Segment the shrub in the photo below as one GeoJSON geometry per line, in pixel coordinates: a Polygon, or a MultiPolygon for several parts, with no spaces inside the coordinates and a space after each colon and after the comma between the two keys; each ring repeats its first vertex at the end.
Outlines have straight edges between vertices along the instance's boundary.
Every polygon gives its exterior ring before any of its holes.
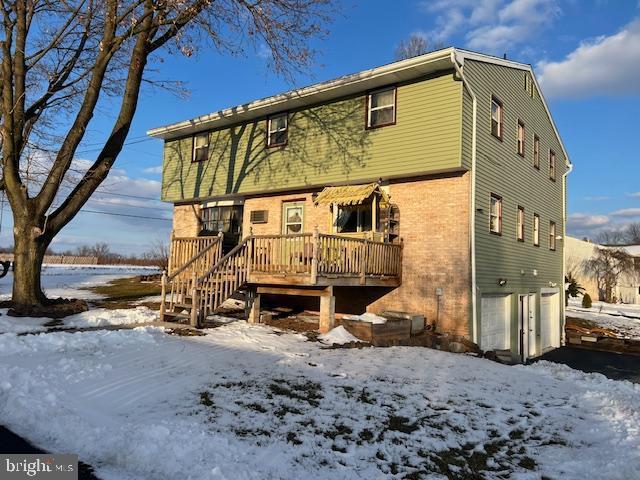
{"type": "Polygon", "coordinates": [[[592,306],[592,300],[589,294],[587,293],[586,292],[583,296],[582,301],[582,307],[585,308],[591,308],[592,306]]]}

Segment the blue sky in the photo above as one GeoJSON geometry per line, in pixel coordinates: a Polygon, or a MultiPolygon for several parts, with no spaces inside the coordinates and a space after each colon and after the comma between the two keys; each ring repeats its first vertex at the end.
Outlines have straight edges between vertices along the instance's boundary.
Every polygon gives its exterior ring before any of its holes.
{"type": "MultiPolygon", "coordinates": [[[[170,206],[146,199],[159,197],[162,141],[144,138],[148,129],[210,112],[218,109],[393,61],[396,44],[415,32],[435,41],[496,55],[508,54],[508,58],[533,64],[575,169],[569,183],[569,232],[579,236],[594,236],[602,229],[618,227],[632,221],[640,221],[640,160],[636,144],[638,133],[637,121],[640,116],[640,0],[478,0],[384,1],[341,1],[342,11],[333,24],[327,26],[329,34],[325,39],[312,41],[318,53],[314,67],[291,83],[270,73],[260,47],[236,58],[203,48],[190,58],[181,55],[167,56],[155,65],[161,78],[184,81],[190,92],[188,98],[180,98],[163,91],[144,91],[129,141],[107,183],[85,210],[160,218],[118,217],[85,211],[63,230],[54,244],[55,249],[72,249],[77,245],[107,240],[115,251],[129,253],[146,251],[150,240],[168,236],[170,229],[170,206]],[[145,197],[125,197],[121,194],[145,197]]],[[[96,146],[108,131],[112,107],[105,101],[78,155],[82,159],[92,160],[96,146]]],[[[5,207],[0,244],[8,244],[11,231],[10,216],[5,207]]]]}

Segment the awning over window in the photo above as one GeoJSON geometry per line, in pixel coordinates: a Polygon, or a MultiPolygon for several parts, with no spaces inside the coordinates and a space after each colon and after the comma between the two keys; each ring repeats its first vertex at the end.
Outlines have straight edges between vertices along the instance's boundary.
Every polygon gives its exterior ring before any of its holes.
{"type": "Polygon", "coordinates": [[[374,194],[380,195],[381,202],[388,202],[388,198],[384,191],[382,191],[377,183],[372,183],[363,185],[353,185],[337,187],[326,187],[319,193],[315,200],[315,204],[324,204],[351,205],[358,205],[364,203],[374,194]]]}

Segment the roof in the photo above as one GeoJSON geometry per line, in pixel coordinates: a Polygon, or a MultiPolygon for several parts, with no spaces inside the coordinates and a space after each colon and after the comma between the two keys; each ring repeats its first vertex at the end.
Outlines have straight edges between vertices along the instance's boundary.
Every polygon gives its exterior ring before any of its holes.
{"type": "Polygon", "coordinates": [[[379,193],[383,198],[383,200],[388,201],[388,197],[379,187],[378,183],[369,183],[371,184],[330,187],[324,188],[318,195],[315,200],[315,204],[328,204],[349,205],[358,205],[363,203],[375,193],[379,193]]]}
{"type": "Polygon", "coordinates": [[[293,110],[310,105],[329,101],[392,84],[410,80],[435,72],[453,69],[456,63],[463,67],[466,60],[479,61],[530,72],[568,164],[570,164],[569,158],[534,73],[531,65],[452,47],[448,47],[433,52],[340,77],[330,80],[210,113],[199,117],[155,128],[148,131],[148,135],[166,140],[193,134],[198,132],[226,126],[288,110],[293,110]]]}

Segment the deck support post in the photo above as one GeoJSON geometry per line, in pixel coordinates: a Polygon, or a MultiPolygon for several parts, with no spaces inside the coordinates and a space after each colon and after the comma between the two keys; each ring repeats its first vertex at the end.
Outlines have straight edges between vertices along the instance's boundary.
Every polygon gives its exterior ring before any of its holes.
{"type": "Polygon", "coordinates": [[[159,317],[160,321],[164,321],[164,316],[166,307],[165,305],[166,293],[167,275],[167,271],[163,269],[161,280],[161,301],[160,306],[159,317]]]}
{"type": "Polygon", "coordinates": [[[252,324],[256,324],[260,323],[260,311],[261,295],[252,289],[253,290],[249,290],[246,299],[246,304],[245,309],[248,323],[252,324]]]}
{"type": "Polygon", "coordinates": [[[320,297],[320,314],[319,327],[320,333],[325,333],[334,328],[335,322],[335,298],[333,290],[333,286],[329,286],[326,290],[328,294],[320,297]]]}

